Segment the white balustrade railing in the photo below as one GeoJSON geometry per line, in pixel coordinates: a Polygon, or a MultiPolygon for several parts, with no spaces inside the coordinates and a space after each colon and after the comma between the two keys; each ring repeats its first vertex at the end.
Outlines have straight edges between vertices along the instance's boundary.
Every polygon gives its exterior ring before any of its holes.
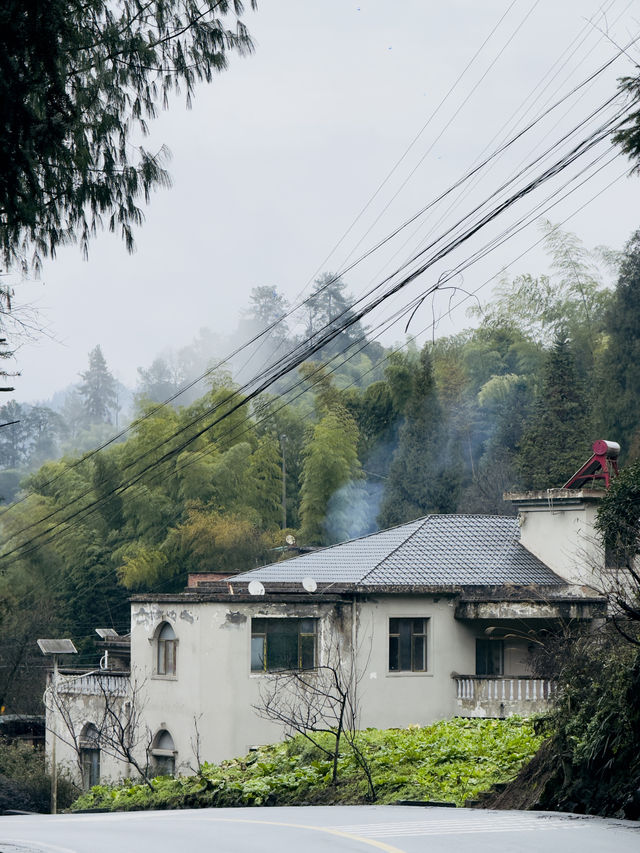
{"type": "Polygon", "coordinates": [[[510,702],[548,702],[553,701],[557,690],[557,683],[549,679],[524,676],[481,676],[455,675],[457,699],[479,702],[487,701],[510,702]]]}
{"type": "Polygon", "coordinates": [[[97,672],[71,676],[62,674],[58,677],[57,692],[61,694],[86,695],[102,695],[119,696],[123,697],[127,695],[129,683],[129,674],[125,672],[117,673],[97,672]]]}

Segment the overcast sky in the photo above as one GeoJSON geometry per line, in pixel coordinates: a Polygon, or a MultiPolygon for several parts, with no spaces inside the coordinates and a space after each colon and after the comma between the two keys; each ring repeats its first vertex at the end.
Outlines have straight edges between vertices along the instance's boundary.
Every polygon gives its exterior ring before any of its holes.
{"type": "MultiPolygon", "coordinates": [[[[91,348],[100,343],[111,368],[120,380],[134,386],[137,366],[147,366],[163,348],[185,346],[203,325],[227,334],[255,285],[277,285],[292,302],[319,270],[336,269],[397,226],[469,169],[487,145],[503,142],[510,132],[589,74],[640,31],[640,0],[562,0],[450,0],[446,2],[361,0],[260,0],[259,10],[244,18],[257,46],[253,57],[231,59],[230,68],[210,85],[198,89],[190,112],[178,100],[153,125],[147,148],[170,147],[173,188],[156,192],[145,212],[146,221],[136,234],[137,251],[129,256],[119,238],[103,234],[93,243],[86,263],[72,246],[45,265],[40,281],[16,282],[17,302],[37,306],[44,333],[23,344],[17,355],[16,400],[41,400],[78,378],[91,348]],[[334,254],[332,250],[419,133],[419,137],[334,254]]],[[[603,244],[619,249],[640,224],[639,178],[621,178],[593,201],[589,201],[630,167],[619,157],[546,215],[578,233],[588,246],[603,244]]],[[[555,119],[536,130],[512,159],[507,158],[447,215],[422,222],[422,228],[344,276],[352,292],[361,293],[386,269],[466,212],[510,175],[528,154],[556,138],[562,126],[555,119]]],[[[464,289],[475,289],[535,243],[539,235],[533,224],[464,274],[464,289]]],[[[615,90],[616,77],[632,72],[637,48],[575,98],[561,120],[573,125],[615,90]]],[[[545,271],[545,256],[536,248],[510,266],[513,273],[545,271]]],[[[469,323],[461,306],[439,328],[440,334],[469,323]]],[[[425,305],[411,326],[415,331],[428,325],[432,309],[425,305]]],[[[386,332],[386,343],[403,337],[403,326],[386,332]]],[[[517,219],[517,212],[507,211],[502,227],[517,219]]]]}

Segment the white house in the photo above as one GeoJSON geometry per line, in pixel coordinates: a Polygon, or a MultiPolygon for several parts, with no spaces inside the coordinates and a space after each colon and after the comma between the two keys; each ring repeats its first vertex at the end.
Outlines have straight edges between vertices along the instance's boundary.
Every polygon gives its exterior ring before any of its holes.
{"type": "MultiPolygon", "coordinates": [[[[421,724],[456,715],[498,717],[542,711],[553,698],[554,684],[531,675],[529,655],[535,637],[555,626],[604,617],[606,603],[594,590],[593,572],[604,560],[593,529],[597,503],[604,493],[597,490],[560,489],[507,496],[519,509],[519,516],[431,515],[391,529],[223,579],[192,575],[184,593],[134,595],[131,607],[131,674],[108,667],[61,686],[82,738],[84,782],[130,775],[134,772],[125,760],[111,758],[98,737],[107,678],[125,713],[133,716],[139,734],[135,746],[141,763],[148,757],[154,772],[189,772],[198,757],[215,762],[247,752],[253,746],[283,738],[283,728],[256,713],[273,673],[322,665],[338,650],[342,662],[349,660],[361,726],[391,727],[421,724]]],[[[77,768],[77,746],[58,742],[57,761],[77,768]]],[[[49,715],[59,734],[65,725],[49,715]]]]}

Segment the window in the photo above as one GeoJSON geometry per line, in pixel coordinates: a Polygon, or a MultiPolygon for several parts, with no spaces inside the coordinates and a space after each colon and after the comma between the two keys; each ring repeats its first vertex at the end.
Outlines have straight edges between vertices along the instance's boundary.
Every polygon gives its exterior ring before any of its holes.
{"type": "Polygon", "coordinates": [[[175,772],[175,759],[176,753],[173,739],[170,733],[165,729],[161,729],[155,736],[152,743],[150,751],[152,759],[152,766],[153,772],[157,775],[173,776],[175,772]]]}
{"type": "Polygon", "coordinates": [[[504,670],[504,645],[502,640],[482,639],[476,639],[476,675],[502,675],[504,670]]]}
{"type": "Polygon", "coordinates": [[[79,752],[83,789],[88,790],[95,785],[99,784],[100,780],[100,759],[99,734],[95,725],[90,723],[85,725],[80,736],[79,743],[80,748],[79,752]]]}
{"type": "Polygon", "coordinates": [[[157,635],[157,649],[156,674],[167,676],[176,676],[176,661],[177,639],[174,631],[170,624],[165,622],[161,625],[157,635]]]}
{"type": "Polygon", "coordinates": [[[317,620],[313,618],[252,618],[251,650],[251,670],[255,672],[313,668],[316,664],[316,652],[317,620]]]}
{"type": "Polygon", "coordinates": [[[427,618],[389,618],[389,672],[396,672],[406,671],[411,672],[427,672],[427,618]]]}

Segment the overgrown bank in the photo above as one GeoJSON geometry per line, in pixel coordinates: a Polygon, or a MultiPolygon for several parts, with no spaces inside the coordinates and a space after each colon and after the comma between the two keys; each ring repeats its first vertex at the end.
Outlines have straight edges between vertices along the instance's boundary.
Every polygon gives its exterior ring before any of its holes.
{"type": "Polygon", "coordinates": [[[515,780],[503,790],[483,800],[482,805],[491,808],[544,809],[609,816],[638,820],[640,816],[640,649],[608,625],[600,631],[579,637],[563,648],[563,689],[550,721],[554,734],[543,745],[533,760],[522,769],[515,780]]]}
{"type": "MultiPolygon", "coordinates": [[[[358,745],[369,765],[379,803],[391,803],[400,800],[445,801],[461,805],[495,785],[513,779],[523,765],[534,755],[542,740],[530,721],[511,718],[507,720],[451,720],[424,727],[383,730],[369,729],[358,734],[358,745]]],[[[73,806],[74,810],[99,808],[113,810],[196,808],[218,806],[285,805],[308,803],[360,803],[367,800],[367,783],[361,768],[350,749],[340,755],[337,785],[331,785],[331,762],[303,736],[297,736],[286,743],[263,747],[243,757],[216,765],[204,763],[195,775],[174,778],[160,777],[153,780],[152,789],[143,784],[101,785],[80,797],[73,806]]]]}

